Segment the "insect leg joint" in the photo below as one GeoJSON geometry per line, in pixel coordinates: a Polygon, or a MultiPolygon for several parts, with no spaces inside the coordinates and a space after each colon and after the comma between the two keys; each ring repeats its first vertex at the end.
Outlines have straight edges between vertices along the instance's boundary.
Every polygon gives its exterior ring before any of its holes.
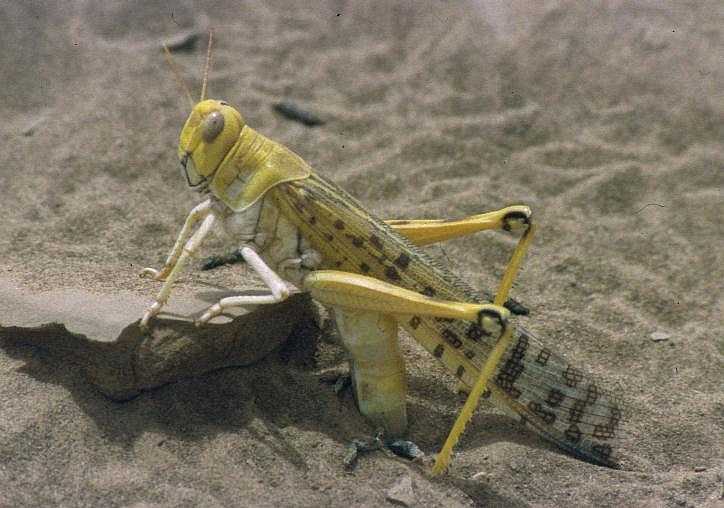
{"type": "Polygon", "coordinates": [[[189,240],[184,245],[177,260],[165,281],[154,302],[147,310],[142,318],[140,325],[143,328],[147,328],[149,320],[159,313],[164,304],[167,302],[170,295],[173,282],[177,279],[189,256],[193,255],[209,232],[215,224],[216,216],[211,210],[206,216],[201,225],[189,240]]]}
{"type": "Polygon", "coordinates": [[[241,247],[240,252],[247,264],[252,267],[269,289],[271,293],[270,295],[244,295],[224,298],[212,306],[196,321],[196,325],[199,326],[207,322],[213,318],[223,313],[223,311],[232,307],[241,307],[249,305],[272,304],[280,302],[288,298],[296,289],[287,285],[287,283],[279,277],[275,271],[271,269],[255,250],[255,245],[251,243],[241,247]]]}

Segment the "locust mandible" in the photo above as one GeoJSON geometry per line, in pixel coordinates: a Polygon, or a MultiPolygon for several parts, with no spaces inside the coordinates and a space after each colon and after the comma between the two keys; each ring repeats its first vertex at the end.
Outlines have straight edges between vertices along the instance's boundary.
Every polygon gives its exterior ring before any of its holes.
{"type": "Polygon", "coordinates": [[[249,295],[224,298],[209,308],[196,322],[201,326],[231,307],[279,302],[295,291],[305,291],[333,312],[342,341],[349,354],[352,379],[359,410],[371,421],[393,435],[403,433],[407,425],[405,367],[397,342],[398,329],[402,327],[471,392],[432,469],[435,474],[445,471],[454,447],[482,396],[518,419],[531,429],[576,456],[598,464],[616,466],[613,444],[622,419],[620,402],[597,383],[511,320],[509,291],[532,236],[531,210],[522,204],[457,220],[380,220],[337,185],[317,173],[294,152],[250,128],[238,111],[224,101],[205,99],[211,50],[210,37],[201,95],[181,131],[178,154],[186,183],[207,198],[191,211],[161,271],[148,268],[141,273],[165,282],[141,321],[145,327],[168,300],[173,282],[212,228],[220,227],[238,240],[240,257],[259,275],[271,292],[267,295],[249,295]],[[477,291],[428,255],[419,247],[484,230],[523,231],[494,298],[477,291]]]}

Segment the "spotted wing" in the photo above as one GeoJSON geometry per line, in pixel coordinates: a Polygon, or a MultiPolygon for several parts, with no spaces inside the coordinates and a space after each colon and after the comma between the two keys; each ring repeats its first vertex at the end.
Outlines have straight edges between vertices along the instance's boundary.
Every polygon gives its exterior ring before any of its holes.
{"type": "MultiPolygon", "coordinates": [[[[313,173],[310,178],[280,185],[274,195],[279,207],[300,229],[302,233],[323,256],[325,268],[364,274],[434,297],[474,303],[491,300],[489,296],[480,294],[370,213],[338,186],[313,173]]],[[[608,465],[616,464],[615,447],[622,421],[622,404],[614,395],[603,390],[600,385],[521,327],[517,327],[515,339],[497,368],[489,394],[496,405],[516,415],[531,428],[573,454],[593,462],[608,465]]],[[[475,323],[412,315],[404,318],[400,324],[452,373],[468,386],[473,385],[485,360],[492,350],[493,342],[475,323]]]]}

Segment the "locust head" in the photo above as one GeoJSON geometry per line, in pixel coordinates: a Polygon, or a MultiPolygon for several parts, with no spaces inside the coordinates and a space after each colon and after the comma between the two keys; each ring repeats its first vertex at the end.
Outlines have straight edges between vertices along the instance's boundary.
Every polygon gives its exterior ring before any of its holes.
{"type": "Polygon", "coordinates": [[[237,142],[242,129],[245,123],[240,113],[223,101],[209,99],[201,101],[194,106],[180,134],[178,153],[181,162],[182,172],[189,186],[200,191],[205,191],[219,167],[237,142]]]}
{"type": "Polygon", "coordinates": [[[246,126],[243,118],[238,111],[223,101],[206,99],[206,94],[210,65],[213,34],[210,32],[200,99],[195,103],[188,88],[184,83],[167,47],[164,48],[168,63],[186,95],[191,107],[191,112],[180,134],[178,153],[184,178],[190,187],[200,192],[210,192],[220,201],[236,212],[240,212],[254,204],[269,190],[279,184],[308,177],[312,171],[301,158],[286,148],[265,138],[246,126]]]}
{"type": "Polygon", "coordinates": [[[189,187],[201,192],[205,192],[217,171],[236,143],[245,123],[240,113],[223,101],[206,99],[207,87],[210,68],[213,34],[210,30],[200,98],[198,102],[194,102],[189,89],[182,77],[167,46],[163,46],[168,64],[179,84],[184,91],[191,107],[191,112],[181,132],[178,150],[182,173],[189,187]]]}

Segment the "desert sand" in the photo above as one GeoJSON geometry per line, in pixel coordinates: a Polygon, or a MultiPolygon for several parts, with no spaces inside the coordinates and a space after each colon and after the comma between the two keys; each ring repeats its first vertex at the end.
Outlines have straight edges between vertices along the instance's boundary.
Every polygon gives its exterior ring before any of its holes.
{"type": "MultiPolygon", "coordinates": [[[[724,14],[720,1],[479,2],[176,2],[4,2],[0,8],[0,132],[4,143],[0,182],[0,506],[385,506],[392,486],[411,479],[413,506],[719,506],[724,502],[724,225],[724,59],[724,14]],[[179,176],[175,143],[190,107],[162,58],[161,43],[195,36],[175,54],[184,78],[198,95],[208,28],[216,34],[209,93],[236,106],[255,129],[285,144],[384,218],[453,218],[520,203],[531,205],[540,228],[512,294],[531,311],[516,319],[626,400],[620,469],[603,468],[571,457],[488,405],[481,406],[461,441],[448,475],[432,480],[418,464],[379,451],[361,456],[353,472],[342,467],[347,442],[373,433],[348,394],[340,397],[319,378],[345,369],[345,352],[331,341],[294,332],[293,323],[258,320],[261,340],[236,350],[250,365],[201,373],[210,365],[189,365],[189,377],[139,386],[129,402],[112,401],[93,385],[88,365],[101,365],[106,345],[83,349],[84,355],[67,355],[69,336],[61,326],[46,328],[41,342],[29,327],[56,322],[86,341],[111,341],[149,305],[160,284],[137,276],[143,266],[160,267],[189,209],[200,200],[179,176]],[[281,116],[272,105],[287,99],[325,120],[311,128],[281,116]]],[[[451,377],[412,339],[401,336],[409,377],[409,436],[428,456],[438,452],[464,400],[451,377]]],[[[477,288],[495,289],[516,237],[493,231],[428,248],[431,253],[477,288]]],[[[196,264],[179,283],[171,304],[180,314],[208,306],[219,293],[261,287],[240,265],[201,272],[196,264]]],[[[202,255],[222,254],[228,247],[214,238],[202,255]]]]}

